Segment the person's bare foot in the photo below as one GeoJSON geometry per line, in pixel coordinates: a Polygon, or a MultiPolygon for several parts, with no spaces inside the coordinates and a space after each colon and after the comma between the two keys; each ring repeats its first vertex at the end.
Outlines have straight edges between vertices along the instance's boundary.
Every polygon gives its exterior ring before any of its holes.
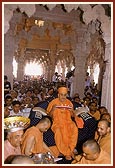
{"type": "Polygon", "coordinates": [[[72,157],[68,155],[69,156],[65,156],[65,159],[68,160],[72,160],[72,157]]]}

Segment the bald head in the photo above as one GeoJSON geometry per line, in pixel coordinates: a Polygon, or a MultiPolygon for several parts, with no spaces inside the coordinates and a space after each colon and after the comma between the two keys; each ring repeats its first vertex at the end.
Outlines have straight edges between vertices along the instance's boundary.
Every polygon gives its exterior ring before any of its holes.
{"type": "Polygon", "coordinates": [[[45,117],[43,117],[36,126],[39,128],[40,132],[45,132],[51,127],[51,123],[52,123],[50,119],[51,118],[45,117]]]}
{"type": "Polygon", "coordinates": [[[38,122],[41,123],[47,123],[51,125],[51,119],[48,117],[44,117],[38,122]]]}
{"type": "Polygon", "coordinates": [[[12,164],[34,164],[34,161],[28,156],[22,155],[18,155],[14,157],[11,163],[12,164]]]}
{"type": "Polygon", "coordinates": [[[92,139],[93,140],[88,140],[83,144],[83,148],[87,148],[85,147],[89,148],[89,150],[93,153],[100,153],[100,147],[98,143],[97,144],[96,140],[92,139]]]}
{"type": "Polygon", "coordinates": [[[105,118],[102,118],[101,121],[100,119],[98,123],[103,123],[106,127],[110,127],[111,123],[105,118]]]}

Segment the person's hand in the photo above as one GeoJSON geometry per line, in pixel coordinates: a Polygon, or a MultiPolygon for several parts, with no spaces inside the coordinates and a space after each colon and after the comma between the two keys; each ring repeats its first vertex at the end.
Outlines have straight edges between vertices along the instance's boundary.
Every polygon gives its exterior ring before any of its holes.
{"type": "Polygon", "coordinates": [[[77,162],[78,161],[74,160],[70,163],[72,164],[76,164],[77,162]]]}
{"type": "Polygon", "coordinates": [[[74,109],[72,108],[67,109],[70,111],[71,115],[71,117],[75,117],[74,114],[74,109]]]}
{"type": "Polygon", "coordinates": [[[72,112],[73,113],[74,113],[74,109],[72,108],[67,109],[72,112]]]}
{"type": "Polygon", "coordinates": [[[55,105],[52,106],[52,110],[50,111],[54,111],[57,107],[56,103],[55,105]]]}
{"type": "Polygon", "coordinates": [[[71,162],[71,164],[75,164],[79,162],[81,160],[82,156],[83,155],[77,155],[73,158],[75,159],[71,162]]]}
{"type": "Polygon", "coordinates": [[[83,155],[77,155],[73,158],[77,161],[75,162],[79,162],[81,160],[82,156],[83,155]]]}

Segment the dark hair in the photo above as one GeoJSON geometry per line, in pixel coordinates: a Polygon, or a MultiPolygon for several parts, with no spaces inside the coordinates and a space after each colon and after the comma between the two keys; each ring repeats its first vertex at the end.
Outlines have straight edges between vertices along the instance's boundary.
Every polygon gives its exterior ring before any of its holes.
{"type": "Polygon", "coordinates": [[[77,97],[80,101],[80,97],[78,96],[76,96],[72,99],[75,100],[77,97]]]}
{"type": "Polygon", "coordinates": [[[34,100],[36,97],[39,101],[39,97],[35,96],[32,96],[32,100],[34,100]]]}
{"type": "Polygon", "coordinates": [[[5,159],[4,164],[11,164],[12,161],[16,155],[11,155],[9,156],[5,159]]]}
{"type": "Polygon", "coordinates": [[[91,100],[92,99],[88,97],[84,97],[83,100],[84,101],[87,99],[89,99],[90,102],[91,100]]]}
{"type": "Polygon", "coordinates": [[[5,74],[4,76],[4,80],[7,80],[8,78],[5,74]]]}
{"type": "Polygon", "coordinates": [[[92,100],[96,99],[97,100],[98,100],[97,97],[92,97],[92,100]]]}
{"type": "Polygon", "coordinates": [[[17,104],[21,105],[21,102],[17,100],[13,101],[12,104],[13,106],[17,104]]]}
{"type": "Polygon", "coordinates": [[[104,109],[105,112],[108,113],[108,109],[104,106],[100,106],[99,109],[99,110],[104,109]]]}
{"type": "Polygon", "coordinates": [[[97,107],[97,103],[93,102],[91,102],[90,101],[89,106],[91,106],[91,104],[95,104],[97,107]]]}
{"type": "Polygon", "coordinates": [[[54,92],[54,88],[52,87],[51,87],[47,89],[49,90],[47,91],[53,90],[54,92]]]}
{"type": "Polygon", "coordinates": [[[13,98],[9,95],[6,95],[5,98],[5,100],[10,99],[11,99],[13,98]]]}

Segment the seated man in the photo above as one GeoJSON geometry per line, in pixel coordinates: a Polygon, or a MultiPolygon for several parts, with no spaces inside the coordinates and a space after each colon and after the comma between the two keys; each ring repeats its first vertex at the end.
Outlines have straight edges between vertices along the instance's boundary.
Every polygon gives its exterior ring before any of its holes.
{"type": "Polygon", "coordinates": [[[77,96],[73,98],[73,102],[72,100],[74,110],[78,108],[78,107],[82,107],[81,101],[79,97],[77,97],[77,96]]]}
{"type": "Polygon", "coordinates": [[[10,95],[6,95],[5,98],[5,105],[9,108],[7,109],[12,110],[12,97],[10,95]]]}
{"type": "Polygon", "coordinates": [[[8,156],[12,155],[16,155],[21,154],[21,150],[20,146],[23,134],[23,130],[18,130],[14,132],[9,132],[8,131],[7,138],[4,143],[4,161],[8,156]]]}
{"type": "Polygon", "coordinates": [[[103,115],[102,113],[100,120],[105,119],[109,122],[111,123],[111,114],[109,113],[104,113],[103,115]]]}
{"type": "Polygon", "coordinates": [[[111,133],[110,122],[109,122],[105,119],[101,120],[98,122],[97,130],[96,133],[95,138],[99,144],[102,149],[108,153],[109,153],[110,157],[111,155],[111,133]]]}
{"type": "Polygon", "coordinates": [[[72,160],[73,155],[75,146],[76,146],[78,138],[78,129],[76,125],[72,120],[73,114],[73,106],[72,102],[68,99],[67,100],[68,89],[65,87],[59,87],[58,90],[58,98],[56,98],[50,102],[47,108],[47,113],[51,116],[53,120],[52,129],[54,133],[55,137],[56,146],[58,147],[60,153],[64,155],[67,161],[68,160],[72,160]],[[64,108],[65,107],[67,108],[64,108]]]}
{"type": "Polygon", "coordinates": [[[33,154],[39,153],[43,153],[50,152],[52,155],[57,157],[59,153],[57,148],[56,147],[56,146],[49,147],[44,143],[43,138],[43,132],[45,132],[50,128],[51,124],[51,123],[50,119],[46,116],[47,117],[43,117],[36,126],[32,126],[31,128],[28,128],[24,134],[22,141],[22,147],[21,145],[22,153],[23,154],[27,155],[29,156],[33,154]]]}
{"type": "Polygon", "coordinates": [[[10,111],[10,115],[8,116],[23,116],[23,112],[21,112],[21,103],[17,100],[16,100],[12,102],[12,110],[10,111]]]}
{"type": "Polygon", "coordinates": [[[97,108],[97,104],[94,102],[90,102],[89,107],[89,114],[97,120],[97,121],[100,120],[100,113],[98,109],[97,108]]]}
{"type": "MultiPolygon", "coordinates": [[[[46,112],[46,110],[40,107],[34,107],[30,112],[29,119],[30,117],[30,127],[37,125],[42,118],[46,115],[47,115],[46,112]]],[[[51,129],[50,127],[46,132],[43,132],[43,139],[46,145],[49,146],[55,146],[56,144],[55,143],[54,134],[52,130],[51,129]]]]}
{"type": "Polygon", "coordinates": [[[80,164],[110,164],[111,162],[111,160],[109,154],[101,149],[98,143],[94,140],[88,140],[84,143],[83,144],[83,148],[82,146],[83,150],[83,153],[79,161],[77,159],[77,155],[75,159],[75,160],[72,161],[72,164],[77,164],[75,163],[80,164]]]}

